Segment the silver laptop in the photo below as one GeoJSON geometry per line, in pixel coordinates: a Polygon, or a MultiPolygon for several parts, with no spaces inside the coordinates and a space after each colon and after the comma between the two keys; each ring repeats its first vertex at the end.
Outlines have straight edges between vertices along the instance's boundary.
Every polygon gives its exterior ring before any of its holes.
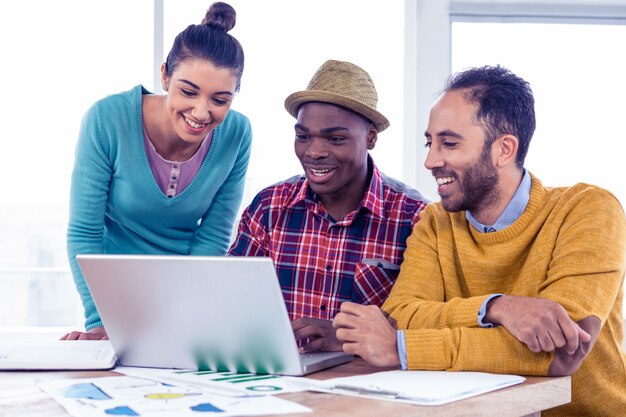
{"type": "Polygon", "coordinates": [[[352,356],[341,352],[299,353],[273,263],[270,258],[252,257],[215,257],[136,255],[78,255],[77,259],[118,359],[119,365],[128,366],[233,371],[300,376],[351,361],[352,356]]]}

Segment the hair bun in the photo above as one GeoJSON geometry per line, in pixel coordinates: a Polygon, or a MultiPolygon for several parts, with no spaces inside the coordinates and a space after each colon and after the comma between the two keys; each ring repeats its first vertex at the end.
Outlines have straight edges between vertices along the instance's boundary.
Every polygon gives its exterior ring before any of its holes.
{"type": "Polygon", "coordinates": [[[230,31],[235,26],[236,20],[236,13],[233,7],[226,3],[222,2],[215,2],[208,9],[204,18],[201,23],[213,28],[226,32],[230,31]]]}

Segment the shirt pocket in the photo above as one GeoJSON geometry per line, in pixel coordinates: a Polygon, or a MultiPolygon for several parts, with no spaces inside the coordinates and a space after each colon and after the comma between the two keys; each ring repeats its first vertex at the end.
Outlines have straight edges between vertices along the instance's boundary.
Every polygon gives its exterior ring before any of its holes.
{"type": "Polygon", "coordinates": [[[381,258],[363,258],[361,262],[357,262],[355,271],[353,296],[351,301],[362,304],[371,304],[381,306],[388,296],[400,270],[400,266],[394,263],[381,258]]]}

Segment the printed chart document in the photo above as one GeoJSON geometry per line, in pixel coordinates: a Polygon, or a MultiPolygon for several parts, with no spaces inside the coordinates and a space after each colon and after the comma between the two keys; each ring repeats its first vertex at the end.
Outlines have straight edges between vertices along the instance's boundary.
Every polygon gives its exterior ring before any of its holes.
{"type": "Polygon", "coordinates": [[[122,366],[115,368],[116,372],[135,377],[153,380],[165,384],[190,386],[214,394],[235,397],[260,396],[282,394],[303,391],[302,384],[297,382],[300,377],[290,377],[277,375],[242,373],[223,371],[209,371],[151,368],[127,367],[122,366]]]}
{"type": "Polygon", "coordinates": [[[37,341],[26,341],[0,342],[0,370],[102,370],[114,368],[116,361],[116,357],[109,340],[93,340],[69,341],[59,340],[47,341],[39,340],[37,341]]]}
{"type": "Polygon", "coordinates": [[[372,374],[338,378],[321,381],[308,380],[309,385],[308,389],[345,395],[360,396],[410,403],[420,405],[441,405],[503,388],[524,382],[525,378],[515,375],[494,374],[475,372],[420,371],[387,371],[372,374]]]}
{"type": "Polygon", "coordinates": [[[252,416],[303,413],[311,412],[311,409],[294,402],[272,396],[234,397],[216,395],[194,387],[183,385],[162,384],[155,381],[127,376],[108,377],[43,381],[38,384],[39,388],[50,395],[70,414],[77,417],[105,417],[113,415],[155,417],[175,416],[179,417],[204,415],[235,416],[252,416]]]}

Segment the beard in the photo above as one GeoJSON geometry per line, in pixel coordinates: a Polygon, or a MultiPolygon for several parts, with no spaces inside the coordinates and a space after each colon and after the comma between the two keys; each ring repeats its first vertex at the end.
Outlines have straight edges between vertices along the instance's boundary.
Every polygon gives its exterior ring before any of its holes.
{"type": "Polygon", "coordinates": [[[457,212],[465,210],[472,212],[478,212],[482,208],[486,207],[498,200],[498,194],[497,185],[499,181],[499,175],[496,169],[491,162],[491,144],[485,146],[479,159],[475,164],[465,170],[461,180],[455,171],[442,175],[443,169],[437,172],[433,169],[433,175],[442,176],[452,176],[458,184],[460,193],[460,197],[456,199],[452,197],[442,197],[441,202],[445,210],[449,212],[457,212]]]}

